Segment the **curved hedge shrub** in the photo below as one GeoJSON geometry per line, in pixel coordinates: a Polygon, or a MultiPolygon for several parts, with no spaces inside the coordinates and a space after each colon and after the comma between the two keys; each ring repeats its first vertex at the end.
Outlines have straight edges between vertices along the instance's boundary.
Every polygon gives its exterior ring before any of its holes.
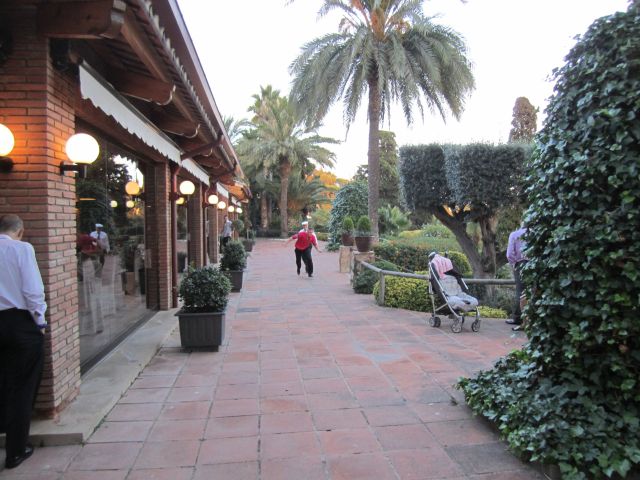
{"type": "Polygon", "coordinates": [[[513,450],[532,461],[558,465],[565,479],[623,478],[640,465],[640,176],[640,12],[637,1],[626,11],[596,20],[566,58],[566,64],[556,72],[555,94],[547,109],[547,123],[538,136],[538,152],[527,178],[530,206],[527,212],[529,231],[527,236],[529,261],[523,275],[530,299],[527,308],[529,342],[524,349],[500,360],[493,369],[459,383],[472,410],[494,421],[513,450]]]}
{"type": "MultiPolygon", "coordinates": [[[[432,308],[430,297],[428,293],[428,284],[426,280],[415,279],[385,276],[385,300],[384,307],[401,308],[409,310],[424,312],[431,310],[432,308]]],[[[377,303],[379,296],[379,282],[376,282],[373,289],[373,293],[377,303]]],[[[415,273],[427,275],[427,272],[421,271],[415,273]]]]}
{"type": "MultiPolygon", "coordinates": [[[[365,269],[356,275],[352,283],[353,288],[355,293],[362,294],[372,294],[375,283],[378,281],[379,275],[371,270],[365,269]]],[[[393,263],[383,260],[378,260],[373,262],[374,266],[384,270],[393,271],[398,271],[399,267],[393,263]]]]}

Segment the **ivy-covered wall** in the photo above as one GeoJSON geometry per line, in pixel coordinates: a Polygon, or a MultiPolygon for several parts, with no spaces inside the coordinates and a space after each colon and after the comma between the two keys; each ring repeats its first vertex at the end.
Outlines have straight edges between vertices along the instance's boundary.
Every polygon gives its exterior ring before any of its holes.
{"type": "Polygon", "coordinates": [[[497,363],[493,369],[459,383],[472,409],[495,422],[513,450],[530,460],[559,465],[565,479],[623,478],[640,465],[640,41],[640,12],[637,2],[628,11],[597,20],[567,56],[565,65],[556,72],[555,94],[547,109],[546,124],[537,138],[538,152],[526,179],[530,204],[527,214],[529,229],[527,237],[529,261],[524,273],[530,303],[527,308],[529,344],[497,363]]]}

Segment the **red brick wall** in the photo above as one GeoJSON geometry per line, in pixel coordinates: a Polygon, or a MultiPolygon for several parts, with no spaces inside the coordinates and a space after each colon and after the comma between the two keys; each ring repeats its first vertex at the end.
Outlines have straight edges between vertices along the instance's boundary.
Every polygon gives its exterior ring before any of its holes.
{"type": "Polygon", "coordinates": [[[194,181],[196,185],[195,191],[188,200],[188,215],[189,249],[189,257],[190,261],[195,262],[196,267],[200,267],[204,265],[203,225],[202,185],[194,181]]]}
{"type": "Polygon", "coordinates": [[[14,133],[16,145],[11,155],[15,163],[14,170],[8,174],[0,174],[0,213],[17,213],[25,222],[25,239],[34,245],[44,284],[48,308],[46,316],[51,328],[46,345],[45,367],[41,388],[38,395],[36,409],[52,416],[76,396],[80,382],[78,311],[76,258],[75,183],[73,174],[59,175],[59,163],[66,159],[64,145],[68,137],[74,133],[75,119],[73,105],[73,79],[53,69],[48,57],[49,50],[48,41],[38,36],[35,29],[35,8],[23,1],[19,6],[12,2],[0,7],[0,18],[10,19],[10,30],[13,37],[14,49],[8,60],[0,69],[0,122],[8,126],[14,133]]]}

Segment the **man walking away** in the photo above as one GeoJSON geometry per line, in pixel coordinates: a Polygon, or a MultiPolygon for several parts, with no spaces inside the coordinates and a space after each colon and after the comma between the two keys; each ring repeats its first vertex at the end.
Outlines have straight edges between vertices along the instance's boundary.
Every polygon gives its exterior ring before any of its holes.
{"type": "Polygon", "coordinates": [[[46,325],[44,315],[47,307],[44,297],[44,287],[38,267],[33,246],[26,242],[21,241],[24,231],[23,221],[16,215],[5,215],[0,218],[0,305],[0,423],[6,432],[6,453],[5,468],[10,469],[15,468],[32,455],[33,447],[27,444],[30,426],[30,417],[41,376],[44,358],[44,332],[46,325]]]}
{"type": "Polygon", "coordinates": [[[524,251],[526,245],[522,236],[528,231],[524,223],[520,228],[511,233],[508,241],[507,258],[513,269],[514,277],[516,286],[513,319],[506,319],[506,323],[514,325],[513,331],[520,331],[522,322],[521,301],[520,297],[523,293],[524,287],[521,276],[521,271],[527,260],[524,251]]]}

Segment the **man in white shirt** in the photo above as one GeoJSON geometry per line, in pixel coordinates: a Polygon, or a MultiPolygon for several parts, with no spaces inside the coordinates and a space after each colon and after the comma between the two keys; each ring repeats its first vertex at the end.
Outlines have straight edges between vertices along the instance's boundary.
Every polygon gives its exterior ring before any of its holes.
{"type": "Polygon", "coordinates": [[[95,225],[96,230],[90,233],[90,236],[97,241],[97,244],[101,251],[99,258],[100,264],[102,266],[104,266],[105,260],[105,254],[109,253],[110,249],[109,239],[107,233],[103,231],[103,225],[97,222],[95,225]]]}
{"type": "Polygon", "coordinates": [[[46,325],[44,315],[47,307],[44,296],[44,287],[38,267],[33,246],[21,240],[24,230],[23,221],[16,215],[5,215],[0,218],[0,310],[0,428],[6,432],[6,454],[5,467],[9,469],[17,467],[33,453],[33,447],[27,444],[29,433],[31,412],[40,381],[44,358],[44,336],[46,325]]]}

